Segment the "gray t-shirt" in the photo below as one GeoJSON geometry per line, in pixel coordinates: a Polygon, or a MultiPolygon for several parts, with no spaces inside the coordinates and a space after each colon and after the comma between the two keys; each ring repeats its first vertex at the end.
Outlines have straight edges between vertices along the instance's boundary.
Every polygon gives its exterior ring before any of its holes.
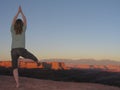
{"type": "Polygon", "coordinates": [[[15,48],[25,48],[25,36],[26,26],[23,26],[23,32],[20,34],[16,34],[14,28],[14,26],[11,26],[11,31],[12,39],[12,43],[11,47],[12,49],[15,48]]]}

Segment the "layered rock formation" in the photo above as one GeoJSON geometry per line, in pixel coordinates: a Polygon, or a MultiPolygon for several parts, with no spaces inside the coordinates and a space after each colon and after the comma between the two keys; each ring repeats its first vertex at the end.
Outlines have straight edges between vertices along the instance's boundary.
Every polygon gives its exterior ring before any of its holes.
{"type": "MultiPolygon", "coordinates": [[[[36,66],[38,65],[34,62],[30,61],[28,62],[20,61],[19,63],[19,67],[22,68],[39,68],[48,69],[59,70],[63,70],[68,69],[63,62],[41,62],[41,65],[40,66],[36,66]]],[[[8,68],[12,66],[11,61],[0,61],[0,65],[1,67],[5,67],[8,68]]]]}
{"type": "Polygon", "coordinates": [[[68,66],[69,68],[82,69],[100,69],[105,71],[116,72],[120,72],[120,65],[95,65],[81,64],[77,65],[69,64],[68,66]]]}
{"type": "MultiPolygon", "coordinates": [[[[37,66],[37,64],[35,62],[31,61],[24,61],[20,60],[19,63],[19,67],[22,68],[29,68],[27,69],[34,68],[48,69],[57,70],[66,70],[74,68],[75,69],[100,69],[105,71],[116,72],[120,72],[120,65],[95,65],[81,64],[77,65],[73,64],[67,64],[67,65],[63,62],[40,62],[43,63],[39,66],[37,66]]],[[[11,61],[0,61],[0,66],[3,67],[7,67],[5,68],[11,67],[11,61]]]]}

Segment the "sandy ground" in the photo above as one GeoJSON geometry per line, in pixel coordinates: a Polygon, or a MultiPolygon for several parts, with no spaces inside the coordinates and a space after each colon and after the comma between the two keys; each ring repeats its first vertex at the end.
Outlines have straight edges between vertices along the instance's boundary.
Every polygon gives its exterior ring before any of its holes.
{"type": "Polygon", "coordinates": [[[120,88],[111,86],[104,85],[98,84],[87,83],[83,83],[67,82],[58,81],[44,80],[37,79],[22,77],[20,77],[20,81],[21,85],[20,88],[16,88],[15,86],[15,82],[12,76],[1,76],[0,74],[0,90],[120,90],[120,88]]]}

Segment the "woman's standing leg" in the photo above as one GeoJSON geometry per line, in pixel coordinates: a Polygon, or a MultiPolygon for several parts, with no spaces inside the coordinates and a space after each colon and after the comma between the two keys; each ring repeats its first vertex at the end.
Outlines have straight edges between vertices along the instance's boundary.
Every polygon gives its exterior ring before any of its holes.
{"type": "Polygon", "coordinates": [[[18,68],[14,69],[13,72],[14,78],[16,82],[16,87],[18,88],[20,84],[19,83],[19,79],[18,68]]]}
{"type": "Polygon", "coordinates": [[[18,55],[16,50],[15,49],[11,51],[12,64],[13,72],[13,74],[16,84],[17,89],[19,86],[19,79],[18,66],[18,61],[19,55],[18,55]]]}

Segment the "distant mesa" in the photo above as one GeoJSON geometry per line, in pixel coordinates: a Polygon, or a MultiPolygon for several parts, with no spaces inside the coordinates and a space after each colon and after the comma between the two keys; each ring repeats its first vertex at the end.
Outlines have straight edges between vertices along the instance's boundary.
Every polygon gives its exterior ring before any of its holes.
{"type": "MultiPolygon", "coordinates": [[[[30,62],[19,61],[19,67],[22,68],[28,68],[26,69],[35,68],[47,69],[58,70],[64,70],[68,69],[65,65],[65,63],[61,62],[41,62],[43,63],[39,66],[37,66],[37,64],[35,62],[31,61],[32,62],[28,61],[30,62]]],[[[5,67],[8,68],[12,66],[11,61],[0,61],[0,65],[1,67],[5,67]]]]}
{"type": "Polygon", "coordinates": [[[69,68],[80,69],[97,69],[105,71],[114,72],[120,72],[120,65],[95,65],[81,64],[77,65],[71,64],[68,65],[69,68]]]}
{"type": "MultiPolygon", "coordinates": [[[[106,65],[99,65],[95,64],[97,65],[93,64],[95,65],[81,64],[76,64],[68,63],[70,64],[63,62],[53,61],[49,62],[51,61],[40,62],[43,63],[39,66],[38,67],[36,63],[32,61],[20,60],[19,63],[19,67],[21,68],[25,68],[29,69],[34,68],[46,69],[57,70],[62,70],[77,69],[97,69],[105,71],[114,72],[120,72],[120,65],[114,65],[110,64],[106,65]]],[[[11,61],[0,61],[0,67],[4,67],[8,68],[12,66],[11,63],[11,61]]]]}

